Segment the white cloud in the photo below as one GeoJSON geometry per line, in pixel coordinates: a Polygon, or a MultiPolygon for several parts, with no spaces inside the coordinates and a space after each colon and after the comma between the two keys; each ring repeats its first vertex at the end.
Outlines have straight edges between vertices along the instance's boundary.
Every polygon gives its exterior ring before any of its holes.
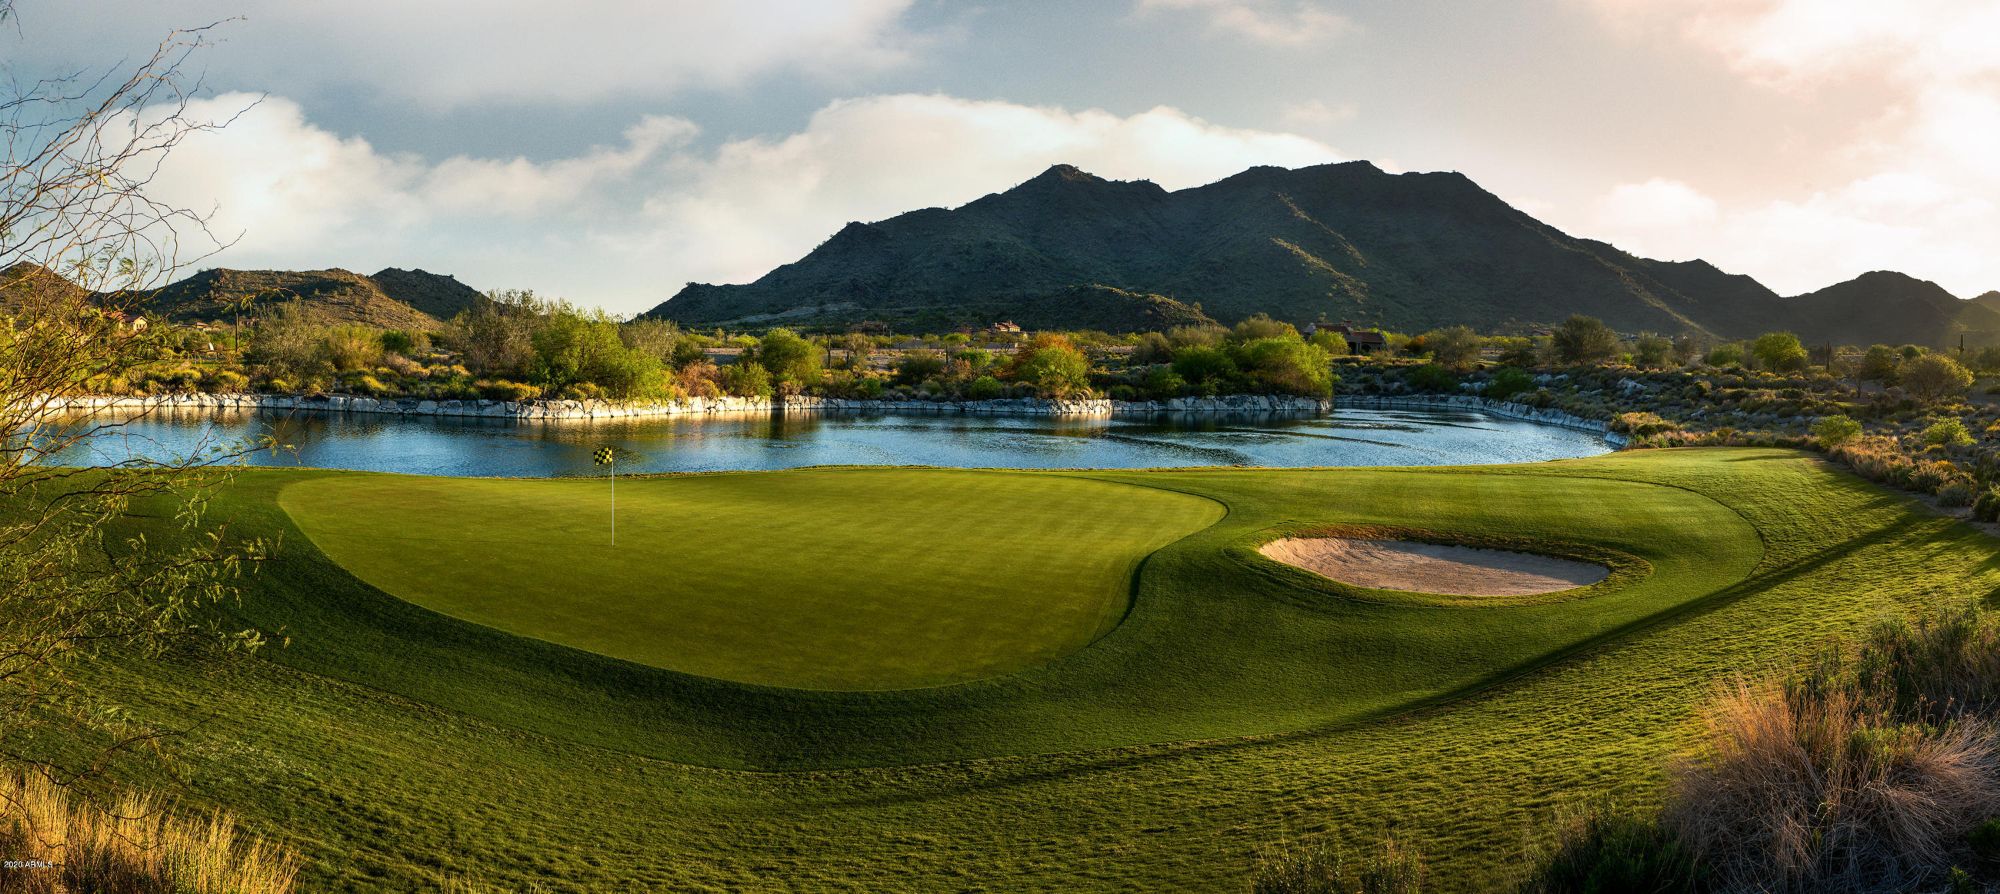
{"type": "MultiPolygon", "coordinates": [[[[745,281],[804,254],[850,220],[877,220],[914,208],[955,205],[1013,186],[1055,163],[1069,163],[1113,179],[1151,179],[1170,189],[1198,185],[1261,163],[1296,166],[1340,160],[1336,150],[1296,135],[1222,127],[1165,106],[1129,116],[928,95],[888,95],[838,101],[817,112],[803,130],[785,137],[735,140],[708,151],[691,147],[695,124],[678,118],[647,118],[626,132],[624,143],[553,161],[459,157],[436,162],[380,152],[364,140],[340,137],[312,124],[295,102],[270,98],[224,131],[194,134],[164,163],[158,194],[185,205],[217,207],[216,229],[243,239],[210,264],[233,266],[378,268],[416,265],[453,274],[479,287],[528,287],[627,313],[649,308],[688,281],[745,281]]],[[[192,110],[198,115],[232,112],[252,98],[233,94],[192,110]]]]}
{"type": "Polygon", "coordinates": [[[1618,186],[1597,201],[1588,231],[1639,255],[1679,260],[1701,257],[1731,272],[1750,272],[1782,295],[1808,292],[1871,270],[1892,269],[1935,280],[1965,297],[1984,290],[1976,284],[1993,281],[1993,259],[1985,247],[2000,243],[2000,211],[1991,200],[1964,194],[1924,173],[1886,172],[1801,198],[1727,204],[1683,184],[1665,179],[1618,186]]]}
{"type": "Polygon", "coordinates": [[[1354,28],[1352,20],[1328,8],[1316,0],[1298,0],[1288,3],[1277,0],[1138,0],[1136,11],[1142,14],[1165,10],[1200,13],[1211,29],[1263,44],[1298,46],[1318,43],[1346,33],[1354,28]]]}
{"type": "Polygon", "coordinates": [[[1359,114],[1358,106],[1352,103],[1330,104],[1318,98],[1301,102],[1287,103],[1280,111],[1280,118],[1286,126],[1304,129],[1325,130],[1353,119],[1359,114]]]}
{"type": "Polygon", "coordinates": [[[1831,99],[1862,84],[1886,91],[1891,99],[1847,146],[1826,146],[1826,156],[1847,167],[1843,183],[1805,195],[1722,203],[1713,220],[1640,227],[1611,213],[1622,197],[1664,197],[1660,191],[1621,185],[1598,204],[1597,221],[1638,248],[1737,260],[1740,268],[1786,291],[1809,290],[1869,269],[1896,269],[1939,282],[1962,296],[2000,287],[2000,255],[1985,249],[2000,243],[2000,91],[2000,54],[1993,51],[1992,35],[2000,32],[2000,3],[1987,0],[1671,0],[1586,0],[1621,28],[1678,33],[1756,83],[1787,92],[1802,102],[1831,99]]]}
{"type": "Polygon", "coordinates": [[[242,16],[214,34],[224,45],[212,58],[221,65],[247,65],[263,86],[274,73],[292,83],[356,85],[437,108],[476,102],[581,102],[615,96],[655,96],[692,87],[736,85],[770,71],[793,70],[844,77],[902,63],[915,40],[899,23],[913,0],[577,0],[556,4],[518,0],[360,0],[247,4],[238,0],[68,0],[63,14],[35,20],[35,41],[18,51],[55,59],[101,59],[107,48],[149,45],[169,28],[242,16]]]}

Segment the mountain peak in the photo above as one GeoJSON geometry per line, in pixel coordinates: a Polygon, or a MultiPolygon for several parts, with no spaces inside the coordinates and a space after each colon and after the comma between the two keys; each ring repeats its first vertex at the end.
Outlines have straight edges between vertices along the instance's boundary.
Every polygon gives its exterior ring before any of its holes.
{"type": "Polygon", "coordinates": [[[1105,183],[1109,181],[1067,163],[1056,163],[1032,180],[1033,181],[1083,183],[1105,183]]]}

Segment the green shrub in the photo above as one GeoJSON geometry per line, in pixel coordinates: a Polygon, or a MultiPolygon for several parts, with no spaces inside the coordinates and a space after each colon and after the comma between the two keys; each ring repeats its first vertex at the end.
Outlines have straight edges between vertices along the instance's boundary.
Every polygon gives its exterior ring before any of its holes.
{"type": "Polygon", "coordinates": [[[1816,421],[1812,428],[1812,434],[1823,449],[1829,449],[1850,441],[1861,434],[1862,428],[1858,422],[1843,414],[1836,414],[1823,417],[1816,421]]]}
{"type": "Polygon", "coordinates": [[[2000,521],[2000,487],[1989,487],[1977,496],[1973,504],[1973,515],[1978,521],[1991,522],[2000,521]]]}
{"type": "Polygon", "coordinates": [[[1604,808],[1592,809],[1559,819],[1554,843],[1538,858],[1522,891],[1534,894],[1618,894],[1623,891],[1668,894],[1697,891],[1703,874],[1699,863],[1672,831],[1657,823],[1604,808]]]}
{"type": "Polygon", "coordinates": [[[1948,507],[1963,507],[1972,505],[1977,495],[1976,485],[1970,478],[1961,478],[1948,481],[1937,489],[1936,494],[1941,504],[1948,507]]]}
{"type": "Polygon", "coordinates": [[[727,394],[740,397],[770,397],[773,393],[773,387],[769,373],[761,364],[753,360],[741,360],[721,370],[721,386],[727,394]]]}
{"type": "Polygon", "coordinates": [[[990,400],[1002,397],[1005,392],[1005,385],[991,375],[982,375],[970,383],[965,390],[965,397],[972,400],[990,400]]]}
{"type": "Polygon", "coordinates": [[[1967,838],[1967,842],[1972,853],[1982,866],[1989,870],[2000,869],[2000,819],[1989,819],[1974,828],[1967,838]]]}
{"type": "Polygon", "coordinates": [[[1482,392],[1486,397],[1504,401],[1534,389],[1535,385],[1532,375],[1525,370],[1514,366],[1507,366],[1495,371],[1482,392]]]}
{"type": "Polygon", "coordinates": [[[1974,440],[1962,422],[1955,418],[1941,418],[1934,421],[1924,429],[1921,436],[1922,442],[1928,447],[1959,447],[1972,445],[1974,440]]]}
{"type": "Polygon", "coordinates": [[[1407,380],[1411,387],[1419,391],[1449,393],[1457,391],[1459,381],[1458,377],[1445,367],[1434,364],[1423,364],[1411,370],[1408,375],[1407,380]]]}
{"type": "Polygon", "coordinates": [[[516,402],[530,400],[540,397],[543,389],[533,385],[501,379],[483,379],[475,382],[473,387],[485,398],[490,400],[516,402]]]}

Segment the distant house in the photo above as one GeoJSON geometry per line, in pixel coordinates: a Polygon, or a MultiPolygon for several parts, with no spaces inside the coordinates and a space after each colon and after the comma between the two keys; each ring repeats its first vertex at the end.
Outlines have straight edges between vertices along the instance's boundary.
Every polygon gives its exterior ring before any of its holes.
{"type": "Polygon", "coordinates": [[[113,323],[118,331],[136,334],[144,332],[150,323],[143,316],[134,314],[128,314],[123,311],[110,310],[103,313],[104,318],[113,323]]]}
{"type": "Polygon", "coordinates": [[[1339,335],[1345,340],[1349,354],[1362,354],[1385,350],[1387,346],[1386,338],[1379,330],[1358,328],[1351,321],[1343,321],[1339,324],[1328,328],[1339,335]]]}
{"type": "Polygon", "coordinates": [[[994,323],[990,330],[996,334],[1008,335],[1013,334],[1021,334],[1023,331],[1020,326],[1011,321],[1001,321],[994,323]]]}

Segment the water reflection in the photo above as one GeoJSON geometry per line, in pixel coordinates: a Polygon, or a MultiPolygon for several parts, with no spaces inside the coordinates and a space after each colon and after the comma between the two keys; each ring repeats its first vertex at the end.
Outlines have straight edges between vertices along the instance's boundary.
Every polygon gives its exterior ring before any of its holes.
{"type": "Polygon", "coordinates": [[[760,414],[726,417],[550,422],[264,411],[154,414],[93,438],[59,459],[70,464],[107,464],[135,457],[167,458],[213,440],[270,436],[289,450],[256,454],[252,464],[323,467],[427,474],[537,477],[596,474],[589,453],[601,445],[621,449],[620,471],[647,472],[777,469],[812,465],[916,465],[1031,468],[1126,468],[1228,465],[1283,467],[1466,464],[1535,461],[1603,453],[1608,447],[1594,435],[1467,412],[1342,410],[1323,417],[1280,414],[1163,414],[1150,418],[1004,417],[915,414],[760,414]]]}

